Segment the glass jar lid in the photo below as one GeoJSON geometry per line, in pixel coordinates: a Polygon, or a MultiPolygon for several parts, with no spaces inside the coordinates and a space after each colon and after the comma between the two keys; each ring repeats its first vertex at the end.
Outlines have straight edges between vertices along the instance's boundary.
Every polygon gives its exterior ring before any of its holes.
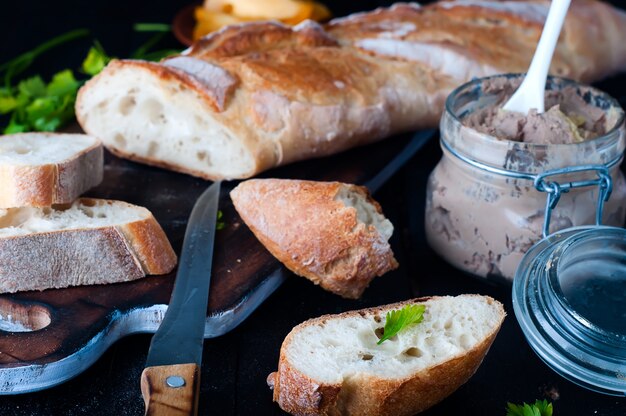
{"type": "Polygon", "coordinates": [[[530,345],[542,360],[554,370],[571,381],[589,389],[607,394],[623,396],[626,392],[626,229],[597,225],[571,228],[546,237],[532,247],[523,258],[517,270],[513,286],[513,304],[516,317],[530,345]]]}

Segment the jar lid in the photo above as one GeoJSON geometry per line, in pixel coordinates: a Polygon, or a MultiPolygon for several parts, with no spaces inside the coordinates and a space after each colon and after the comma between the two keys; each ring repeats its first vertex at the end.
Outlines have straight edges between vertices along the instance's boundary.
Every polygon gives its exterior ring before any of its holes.
{"type": "Polygon", "coordinates": [[[530,345],[543,361],[558,373],[576,384],[601,393],[623,396],[626,392],[626,229],[604,226],[570,228],[546,237],[533,246],[522,259],[515,276],[512,296],[515,315],[530,345]]]}

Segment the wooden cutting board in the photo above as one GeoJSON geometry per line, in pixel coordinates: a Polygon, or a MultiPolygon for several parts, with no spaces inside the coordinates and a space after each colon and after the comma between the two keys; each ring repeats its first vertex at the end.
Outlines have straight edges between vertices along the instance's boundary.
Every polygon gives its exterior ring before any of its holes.
{"type": "MultiPolygon", "coordinates": [[[[165,313],[175,278],[175,272],[164,276],[153,276],[127,283],[20,293],[0,296],[0,394],[26,393],[54,386],[76,376],[98,359],[110,345],[120,338],[133,333],[155,332],[165,313]]],[[[226,226],[217,233],[205,334],[207,338],[222,335],[239,324],[282,283],[289,273],[256,239],[234,210],[228,193],[238,182],[223,183],[220,206],[226,226]]],[[[105,158],[105,176],[102,184],[86,195],[95,197],[120,200],[147,207],[163,227],[175,250],[180,253],[188,216],[197,198],[210,183],[188,176],[137,164],[107,154],[105,158]]],[[[302,162],[270,171],[261,176],[270,177],[330,180],[364,184],[374,179],[369,185],[375,190],[412,155],[433,133],[424,131],[411,140],[411,135],[398,136],[376,144],[352,150],[332,157],[302,162]]]]}

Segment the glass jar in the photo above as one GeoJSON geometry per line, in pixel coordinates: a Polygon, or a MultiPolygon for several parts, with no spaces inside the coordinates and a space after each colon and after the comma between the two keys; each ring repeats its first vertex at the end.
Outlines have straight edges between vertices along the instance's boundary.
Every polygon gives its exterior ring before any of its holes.
{"type": "Polygon", "coordinates": [[[431,174],[428,181],[425,223],[426,237],[431,247],[447,261],[458,268],[483,278],[511,281],[524,254],[543,237],[561,229],[588,224],[599,223],[618,226],[623,225],[626,212],[626,184],[619,168],[625,146],[624,112],[613,98],[596,89],[558,78],[550,78],[546,86],[550,91],[571,87],[587,102],[605,111],[608,125],[607,133],[595,139],[573,144],[538,144],[501,140],[463,125],[460,120],[476,110],[495,104],[498,94],[484,92],[483,83],[503,77],[515,80],[522,75],[499,75],[494,77],[477,79],[463,85],[450,94],[440,123],[442,158],[431,174]]]}
{"type": "Polygon", "coordinates": [[[529,343],[540,358],[554,370],[569,380],[594,391],[624,397],[626,391],[626,230],[614,227],[596,226],[592,227],[577,227],[553,234],[533,246],[522,260],[514,279],[512,299],[516,317],[529,343]]]}

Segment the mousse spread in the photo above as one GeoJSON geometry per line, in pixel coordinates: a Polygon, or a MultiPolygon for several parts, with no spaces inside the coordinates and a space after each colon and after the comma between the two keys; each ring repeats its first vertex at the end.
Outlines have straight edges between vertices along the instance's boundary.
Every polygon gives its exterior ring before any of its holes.
{"type": "MultiPolygon", "coordinates": [[[[624,150],[622,111],[606,94],[592,88],[560,81],[552,84],[546,95],[546,111],[543,115],[533,111],[526,115],[505,111],[501,108],[516,88],[508,77],[496,77],[471,82],[453,95],[441,121],[441,137],[449,149],[431,174],[428,184],[425,223],[426,237],[431,247],[451,264],[475,275],[497,280],[503,278],[511,281],[523,256],[542,236],[547,194],[536,190],[532,180],[493,173],[475,166],[465,160],[471,160],[511,172],[533,174],[567,167],[606,163],[620,157],[624,150]],[[608,139],[602,141],[590,140],[601,135],[608,139]],[[467,159],[457,158],[455,153],[467,159]]],[[[550,232],[574,226],[594,224],[599,190],[594,185],[564,192],[551,215],[550,232]]],[[[613,180],[613,191],[603,210],[603,224],[622,226],[626,215],[626,183],[618,165],[609,169],[613,180]]],[[[551,176],[548,180],[558,182],[588,180],[597,176],[594,172],[581,172],[564,176],[551,176]]]]}
{"type": "Polygon", "coordinates": [[[575,87],[566,87],[559,91],[552,90],[546,91],[545,100],[546,112],[538,113],[536,109],[532,109],[526,114],[504,110],[502,107],[514,92],[517,86],[505,79],[497,78],[485,82],[483,88],[486,93],[496,93],[497,101],[494,105],[490,105],[475,112],[463,119],[464,125],[499,139],[538,144],[571,144],[593,139],[606,133],[606,112],[601,109],[586,102],[579,94],[575,87]]]}

